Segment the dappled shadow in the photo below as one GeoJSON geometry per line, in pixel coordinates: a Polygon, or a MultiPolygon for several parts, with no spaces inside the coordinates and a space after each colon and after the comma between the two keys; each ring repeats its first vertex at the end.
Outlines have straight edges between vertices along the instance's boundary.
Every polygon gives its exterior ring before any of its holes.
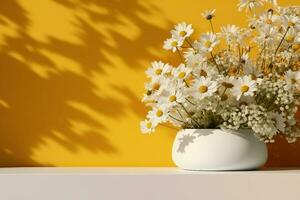
{"type": "Polygon", "coordinates": [[[141,69],[140,61],[155,57],[149,50],[148,52],[149,47],[157,47],[161,48],[163,40],[170,34],[165,30],[149,22],[144,21],[139,14],[148,15],[159,13],[158,9],[150,4],[150,2],[146,3],[141,0],[125,0],[127,1],[112,0],[108,1],[104,0],[80,0],[76,1],[66,0],[53,0],[56,2],[64,6],[86,12],[91,20],[96,23],[101,23],[102,26],[106,24],[110,25],[112,27],[124,24],[123,20],[127,19],[137,27],[140,33],[133,39],[128,39],[131,37],[130,33],[125,33],[115,28],[108,28],[108,32],[114,43],[114,45],[109,45],[105,39],[105,35],[96,30],[95,28],[82,19],[78,19],[77,25],[80,29],[79,37],[81,38],[85,45],[83,46],[75,46],[65,41],[51,38],[50,43],[48,48],[52,50],[61,52],[64,56],[74,59],[83,66],[89,66],[89,69],[95,68],[100,61],[97,70],[102,69],[103,64],[107,63],[110,64],[105,55],[105,52],[112,53],[117,56],[127,65],[134,69],[141,69]],[[92,10],[88,9],[88,5],[93,5],[108,11],[105,14],[96,12],[92,10]]]}
{"type": "Polygon", "coordinates": [[[96,73],[105,73],[104,66],[115,67],[106,54],[113,54],[123,61],[129,67],[136,70],[144,69],[139,62],[143,60],[152,60],[154,56],[148,49],[160,47],[163,39],[168,33],[160,27],[142,20],[139,14],[151,14],[158,9],[140,0],[116,1],[97,0],[78,1],[58,0],[54,2],[73,10],[80,10],[89,16],[89,21],[77,14],[73,16],[75,21],[74,25],[79,31],[75,35],[81,41],[77,44],[50,35],[45,42],[38,40],[28,33],[31,22],[30,11],[26,11],[16,0],[10,0],[0,2],[0,24],[6,25],[8,21],[17,26],[13,29],[17,34],[11,36],[6,34],[0,46],[0,98],[7,102],[8,108],[0,107],[0,166],[50,166],[52,163],[40,163],[34,160],[33,149],[46,145],[46,140],[52,140],[61,145],[68,150],[75,153],[81,148],[94,152],[100,151],[109,154],[119,154],[118,150],[107,137],[108,132],[105,123],[100,120],[101,117],[107,117],[116,120],[126,114],[125,110],[131,109],[137,115],[141,117],[146,113],[145,107],[140,103],[139,98],[127,87],[112,86],[110,88],[124,97],[129,101],[125,102],[113,97],[100,95],[94,91],[103,91],[102,86],[96,84],[91,80],[91,76],[96,73]],[[106,35],[96,29],[93,23],[110,24],[122,24],[120,16],[127,19],[139,29],[140,34],[132,40],[116,29],[107,30],[115,45],[108,44],[106,35]],[[43,52],[49,52],[69,59],[78,64],[79,69],[70,69],[66,66],[60,66],[48,55],[43,52]],[[107,13],[98,13],[88,8],[90,4],[108,11],[107,13]]]}
{"type": "MultiPolygon", "coordinates": [[[[28,0],[7,0],[0,3],[0,25],[4,27],[10,27],[15,34],[2,35],[0,45],[0,166],[52,166],[52,163],[39,162],[34,159],[34,149],[46,147],[47,141],[51,140],[60,145],[67,150],[75,154],[82,149],[95,153],[100,152],[104,154],[121,154],[120,150],[108,138],[109,128],[102,119],[107,118],[116,121],[128,115],[128,110],[140,118],[145,116],[146,110],[134,90],[123,84],[121,79],[118,83],[112,84],[108,83],[104,86],[92,80],[95,76],[100,77],[108,75],[107,70],[118,67],[111,57],[117,58],[122,67],[128,67],[133,70],[137,71],[146,69],[141,64],[158,58],[152,53],[154,49],[161,49],[162,41],[169,35],[169,31],[160,27],[151,21],[151,16],[159,15],[160,19],[164,20],[165,26],[171,26],[170,22],[164,18],[164,14],[148,1],[140,0],[46,0],[68,9],[73,16],[72,26],[78,31],[69,36],[77,38],[80,42],[70,42],[69,38],[58,37],[51,35],[47,35],[46,40],[40,40],[33,36],[29,30],[35,20],[30,13],[20,2],[28,0]],[[59,63],[51,55],[70,60],[75,63],[77,67],[59,63]],[[108,95],[103,92],[107,87],[123,99],[108,95]],[[136,29],[136,36],[132,36],[130,31],[119,30],[120,26],[127,30],[136,29]],[[142,15],[147,16],[148,21],[144,19],[142,15]],[[127,28],[128,22],[133,25],[127,28]],[[3,107],[2,102],[8,105],[3,107]],[[99,8],[104,12],[98,12],[99,8]]],[[[300,166],[300,147],[299,142],[291,145],[280,139],[278,143],[269,146],[270,158],[267,167],[300,166]]],[[[52,15],[60,15],[54,9],[52,15]]],[[[131,81],[129,77],[125,77],[126,81],[131,81]]],[[[60,157],[64,155],[54,155],[60,157]]]]}
{"type": "Polygon", "coordinates": [[[130,89],[123,87],[115,86],[111,86],[118,92],[126,97],[128,101],[127,105],[134,113],[142,118],[144,118],[146,116],[147,112],[147,110],[145,106],[141,101],[130,89]]]}
{"type": "Polygon", "coordinates": [[[0,59],[8,68],[1,68],[0,74],[5,74],[0,80],[0,87],[1,91],[5,91],[9,86],[10,92],[1,92],[1,96],[9,103],[10,108],[1,110],[1,118],[0,122],[1,138],[0,146],[1,150],[1,159],[0,164],[5,165],[37,165],[30,158],[32,148],[43,144],[44,137],[50,138],[72,151],[76,151],[79,146],[84,147],[92,151],[101,150],[110,153],[117,152],[116,148],[106,139],[105,135],[99,134],[105,132],[105,126],[85,112],[72,104],[68,104],[68,99],[86,105],[91,106],[97,112],[110,116],[117,116],[116,111],[118,108],[118,113],[122,115],[122,103],[112,99],[99,98],[87,89],[93,87],[89,82],[83,81],[78,77],[71,74],[64,74],[63,79],[60,77],[55,77],[45,80],[31,72],[27,70],[23,63],[17,61],[1,52],[0,59]],[[77,133],[71,130],[72,121],[79,122],[86,125],[90,128],[82,133],[77,133]]]}

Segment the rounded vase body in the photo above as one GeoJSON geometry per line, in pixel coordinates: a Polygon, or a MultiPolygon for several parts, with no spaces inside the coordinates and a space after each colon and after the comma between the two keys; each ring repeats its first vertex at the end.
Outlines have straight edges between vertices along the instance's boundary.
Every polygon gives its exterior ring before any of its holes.
{"type": "Polygon", "coordinates": [[[172,158],[174,162],[178,167],[188,170],[250,170],[257,169],[264,165],[267,160],[268,154],[266,144],[258,139],[253,133],[252,129],[230,130],[226,131],[219,129],[184,129],[178,132],[173,145],[172,154],[172,158]]]}

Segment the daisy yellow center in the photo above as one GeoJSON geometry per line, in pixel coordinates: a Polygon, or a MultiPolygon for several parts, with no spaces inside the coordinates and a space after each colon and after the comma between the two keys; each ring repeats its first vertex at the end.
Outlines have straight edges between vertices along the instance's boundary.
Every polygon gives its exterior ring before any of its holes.
{"type": "Polygon", "coordinates": [[[146,124],[146,128],[150,129],[152,127],[152,123],[151,122],[147,122],[146,124]]]}
{"type": "Polygon", "coordinates": [[[182,79],[183,78],[185,77],[186,73],[184,72],[180,72],[178,75],[178,77],[182,79]]]}
{"type": "Polygon", "coordinates": [[[266,22],[268,24],[272,24],[272,20],[270,19],[266,19],[265,23],[266,22]]]}
{"type": "Polygon", "coordinates": [[[201,85],[201,87],[200,85],[198,89],[200,93],[206,93],[208,91],[208,87],[205,85],[201,85]]]}
{"type": "Polygon", "coordinates": [[[187,32],[186,31],[182,31],[178,34],[182,37],[186,36],[187,32]]]}
{"type": "Polygon", "coordinates": [[[177,47],[178,43],[177,41],[173,41],[172,43],[171,41],[171,46],[173,47],[177,47]]]}
{"type": "Polygon", "coordinates": [[[157,110],[156,115],[157,117],[161,117],[163,115],[163,111],[161,110],[157,110]]]}
{"type": "Polygon", "coordinates": [[[235,75],[238,71],[239,70],[235,67],[231,67],[229,70],[228,74],[231,75],[235,75]]]}
{"type": "Polygon", "coordinates": [[[186,80],[185,78],[185,82],[189,88],[189,86],[190,86],[195,78],[192,76],[188,77],[186,80]]]}
{"type": "Polygon", "coordinates": [[[152,87],[153,90],[158,90],[160,88],[160,84],[158,83],[154,83],[152,87]]]}
{"type": "Polygon", "coordinates": [[[176,101],[176,96],[175,95],[171,95],[169,98],[169,101],[172,102],[176,101]]]}
{"type": "Polygon", "coordinates": [[[212,44],[212,42],[208,40],[204,42],[204,46],[207,48],[209,48],[212,44]]]}
{"type": "Polygon", "coordinates": [[[292,49],[296,51],[297,50],[300,48],[300,44],[293,44],[292,47],[292,49]]]}
{"type": "Polygon", "coordinates": [[[241,86],[240,90],[241,88],[241,92],[243,92],[244,93],[249,91],[249,86],[245,85],[241,86]]]}
{"type": "Polygon", "coordinates": [[[207,72],[203,70],[200,70],[200,76],[202,76],[206,77],[207,76],[207,72]]]}
{"type": "Polygon", "coordinates": [[[295,23],[294,23],[290,21],[289,23],[288,21],[288,26],[292,27],[295,26],[295,23]]]}
{"type": "Polygon", "coordinates": [[[285,39],[287,42],[292,42],[294,40],[294,36],[292,35],[287,35],[285,39]]]}
{"type": "Polygon", "coordinates": [[[155,72],[156,75],[160,75],[162,73],[162,69],[156,69],[155,72]]]}

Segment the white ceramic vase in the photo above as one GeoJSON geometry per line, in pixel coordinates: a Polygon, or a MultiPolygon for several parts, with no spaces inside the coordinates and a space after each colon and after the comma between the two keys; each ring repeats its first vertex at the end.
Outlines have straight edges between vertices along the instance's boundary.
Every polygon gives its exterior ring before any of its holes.
{"type": "Polygon", "coordinates": [[[243,129],[235,131],[233,130],[224,131],[220,129],[184,129],[179,131],[174,142],[172,152],[172,158],[175,164],[180,168],[188,170],[252,170],[257,169],[264,165],[268,156],[266,144],[255,137],[251,129],[243,129]]]}

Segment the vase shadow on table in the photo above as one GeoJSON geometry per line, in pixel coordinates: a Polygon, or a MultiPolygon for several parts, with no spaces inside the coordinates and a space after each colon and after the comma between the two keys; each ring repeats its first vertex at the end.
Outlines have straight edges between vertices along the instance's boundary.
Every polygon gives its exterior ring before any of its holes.
{"type": "MultiPolygon", "coordinates": [[[[12,36],[5,36],[1,42],[0,55],[0,99],[6,106],[0,106],[0,166],[53,166],[46,158],[41,162],[35,160],[33,149],[38,148],[46,148],[47,141],[53,141],[74,154],[80,149],[84,149],[94,153],[101,152],[107,154],[118,154],[122,153],[107,137],[107,126],[97,116],[118,120],[120,118],[126,116],[126,109],[132,109],[134,113],[140,117],[145,115],[145,108],[131,89],[124,86],[111,86],[111,90],[115,91],[127,99],[126,103],[114,97],[97,95],[94,90],[102,91],[101,85],[97,85],[89,79],[95,73],[105,74],[104,66],[114,67],[102,50],[114,54],[131,68],[137,70],[145,70],[140,65],[140,60],[151,60],[155,57],[147,48],[160,48],[161,43],[168,33],[164,29],[143,20],[139,17],[138,13],[150,14],[159,11],[153,6],[147,5],[140,0],[118,1],[93,0],[73,2],[66,0],[54,1],[74,11],[80,7],[90,18],[94,22],[123,24],[116,16],[123,16],[139,27],[141,34],[135,39],[130,39],[117,30],[111,29],[110,35],[118,46],[114,47],[106,43],[106,36],[95,29],[92,24],[79,16],[73,16],[76,21],[75,25],[80,30],[77,36],[83,44],[75,44],[49,35],[47,42],[40,41],[30,35],[28,30],[32,23],[29,11],[25,10],[19,2],[14,0],[0,2],[0,24],[5,26],[8,21],[15,24],[17,34],[12,36]],[[77,63],[80,70],[70,69],[66,66],[58,66],[44,51],[50,52],[69,59],[77,63]],[[109,10],[109,14],[100,14],[86,8],[90,5],[109,10]],[[76,129],[77,124],[81,126],[80,130],[76,129]]],[[[71,165],[66,160],[65,165],[71,165]]]]}

